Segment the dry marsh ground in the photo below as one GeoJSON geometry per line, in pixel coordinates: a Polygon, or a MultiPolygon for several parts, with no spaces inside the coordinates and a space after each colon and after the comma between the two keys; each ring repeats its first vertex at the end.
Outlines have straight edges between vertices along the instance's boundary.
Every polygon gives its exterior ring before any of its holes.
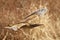
{"type": "Polygon", "coordinates": [[[0,40],[60,40],[60,0],[0,0],[0,40]],[[13,31],[13,30],[6,29],[4,27],[8,26],[10,24],[10,25],[17,24],[17,23],[20,23],[21,20],[23,20],[24,17],[26,17],[27,15],[31,14],[32,12],[40,8],[40,5],[42,5],[42,6],[45,5],[45,3],[47,3],[47,6],[46,6],[48,8],[48,12],[43,16],[40,17],[40,20],[37,15],[34,15],[32,16],[33,18],[30,20],[26,21],[30,23],[40,23],[40,24],[45,24],[41,26],[38,26],[39,27],[33,28],[33,29],[28,29],[28,28],[25,28],[25,29],[23,28],[23,31],[25,31],[23,32],[21,30],[13,31]],[[33,16],[35,16],[33,17],[33,16]],[[34,18],[34,17],[36,17],[34,18]],[[26,32],[24,33],[24,32],[26,32]]]}

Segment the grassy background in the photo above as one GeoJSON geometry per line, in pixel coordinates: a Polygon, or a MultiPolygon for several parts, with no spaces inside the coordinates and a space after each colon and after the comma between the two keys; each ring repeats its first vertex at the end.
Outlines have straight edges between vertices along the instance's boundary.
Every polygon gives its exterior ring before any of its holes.
{"type": "Polygon", "coordinates": [[[6,40],[4,39],[9,40],[60,40],[60,9],[59,11],[60,7],[60,0],[0,0],[0,40],[6,40]],[[40,4],[44,6],[46,2],[47,3],[48,3],[47,7],[49,11],[43,16],[40,17],[40,20],[37,15],[33,15],[31,20],[29,20],[26,22],[33,23],[41,23],[45,25],[41,26],[31,29],[29,29],[27,28],[22,30],[27,34],[22,34],[24,33],[20,30],[16,31],[16,32],[12,30],[7,29],[3,28],[9,25],[8,24],[12,25],[15,24],[20,23],[21,20],[23,20],[23,18],[30,14],[34,11],[40,8],[40,4]],[[35,17],[35,18],[34,19],[34,17],[35,17]]]}

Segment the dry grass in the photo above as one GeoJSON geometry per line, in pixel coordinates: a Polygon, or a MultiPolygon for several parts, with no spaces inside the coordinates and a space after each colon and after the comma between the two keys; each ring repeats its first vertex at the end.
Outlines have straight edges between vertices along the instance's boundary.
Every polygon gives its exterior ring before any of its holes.
{"type": "Polygon", "coordinates": [[[51,1],[47,0],[37,0],[39,1],[35,0],[11,0],[13,1],[9,0],[0,0],[0,40],[60,40],[60,0],[49,0],[51,1]],[[28,28],[24,29],[25,28],[21,29],[24,31],[19,30],[15,31],[3,28],[6,27],[9,23],[11,25],[15,24],[20,23],[21,19],[22,21],[25,16],[26,18],[26,15],[28,15],[32,13],[34,11],[40,8],[40,4],[43,5],[45,5],[45,3],[48,3],[47,7],[49,11],[43,16],[40,17],[40,20],[37,15],[35,15],[33,16],[37,18],[32,18],[32,19],[27,21],[27,22],[32,23],[40,23],[45,25],[41,26],[31,29],[26,29],[28,28]],[[7,32],[7,30],[8,30],[8,31],[7,32]]]}

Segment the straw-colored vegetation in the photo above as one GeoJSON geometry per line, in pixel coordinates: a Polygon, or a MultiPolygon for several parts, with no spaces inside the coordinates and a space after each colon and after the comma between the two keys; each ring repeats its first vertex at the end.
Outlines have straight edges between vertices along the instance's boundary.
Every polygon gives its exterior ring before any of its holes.
{"type": "Polygon", "coordinates": [[[60,0],[0,0],[0,40],[60,40],[60,0]],[[32,24],[35,23],[43,24],[44,25],[40,26],[30,29],[31,28],[23,28],[22,30],[18,29],[19,30],[15,31],[8,29],[4,28],[7,27],[9,25],[15,25],[19,23],[23,20],[25,19],[23,18],[30,14],[36,10],[40,8],[41,5],[45,7],[45,5],[48,9],[47,13],[44,15],[39,17],[36,15],[31,16],[29,20],[25,21],[32,24]],[[47,5],[44,4],[48,3],[47,4],[47,5]]]}

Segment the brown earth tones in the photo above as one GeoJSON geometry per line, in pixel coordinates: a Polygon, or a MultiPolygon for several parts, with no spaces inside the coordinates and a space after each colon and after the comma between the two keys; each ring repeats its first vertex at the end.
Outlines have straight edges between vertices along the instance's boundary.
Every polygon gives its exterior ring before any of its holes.
{"type": "MultiPolygon", "coordinates": [[[[0,40],[60,40],[60,0],[0,0],[0,40]],[[49,11],[46,13],[47,14],[41,17],[40,17],[40,23],[44,24],[44,26],[37,27],[32,29],[28,29],[26,28],[26,29],[23,29],[23,31],[25,31],[26,34],[23,34],[23,32],[21,30],[17,30],[16,32],[12,30],[6,29],[4,27],[8,26],[9,23],[10,25],[17,24],[17,23],[20,23],[21,20],[23,20],[23,18],[30,14],[35,10],[41,8],[39,7],[41,3],[41,5],[45,5],[45,3],[48,3],[47,7],[49,11]],[[25,35],[28,34],[28,35],[25,35]]],[[[32,21],[30,20],[27,21],[31,23],[39,23],[39,18],[37,16],[36,19],[32,19],[32,21]],[[37,19],[37,20],[36,20],[37,19]]],[[[36,16],[36,15],[35,15],[36,16]]]]}

